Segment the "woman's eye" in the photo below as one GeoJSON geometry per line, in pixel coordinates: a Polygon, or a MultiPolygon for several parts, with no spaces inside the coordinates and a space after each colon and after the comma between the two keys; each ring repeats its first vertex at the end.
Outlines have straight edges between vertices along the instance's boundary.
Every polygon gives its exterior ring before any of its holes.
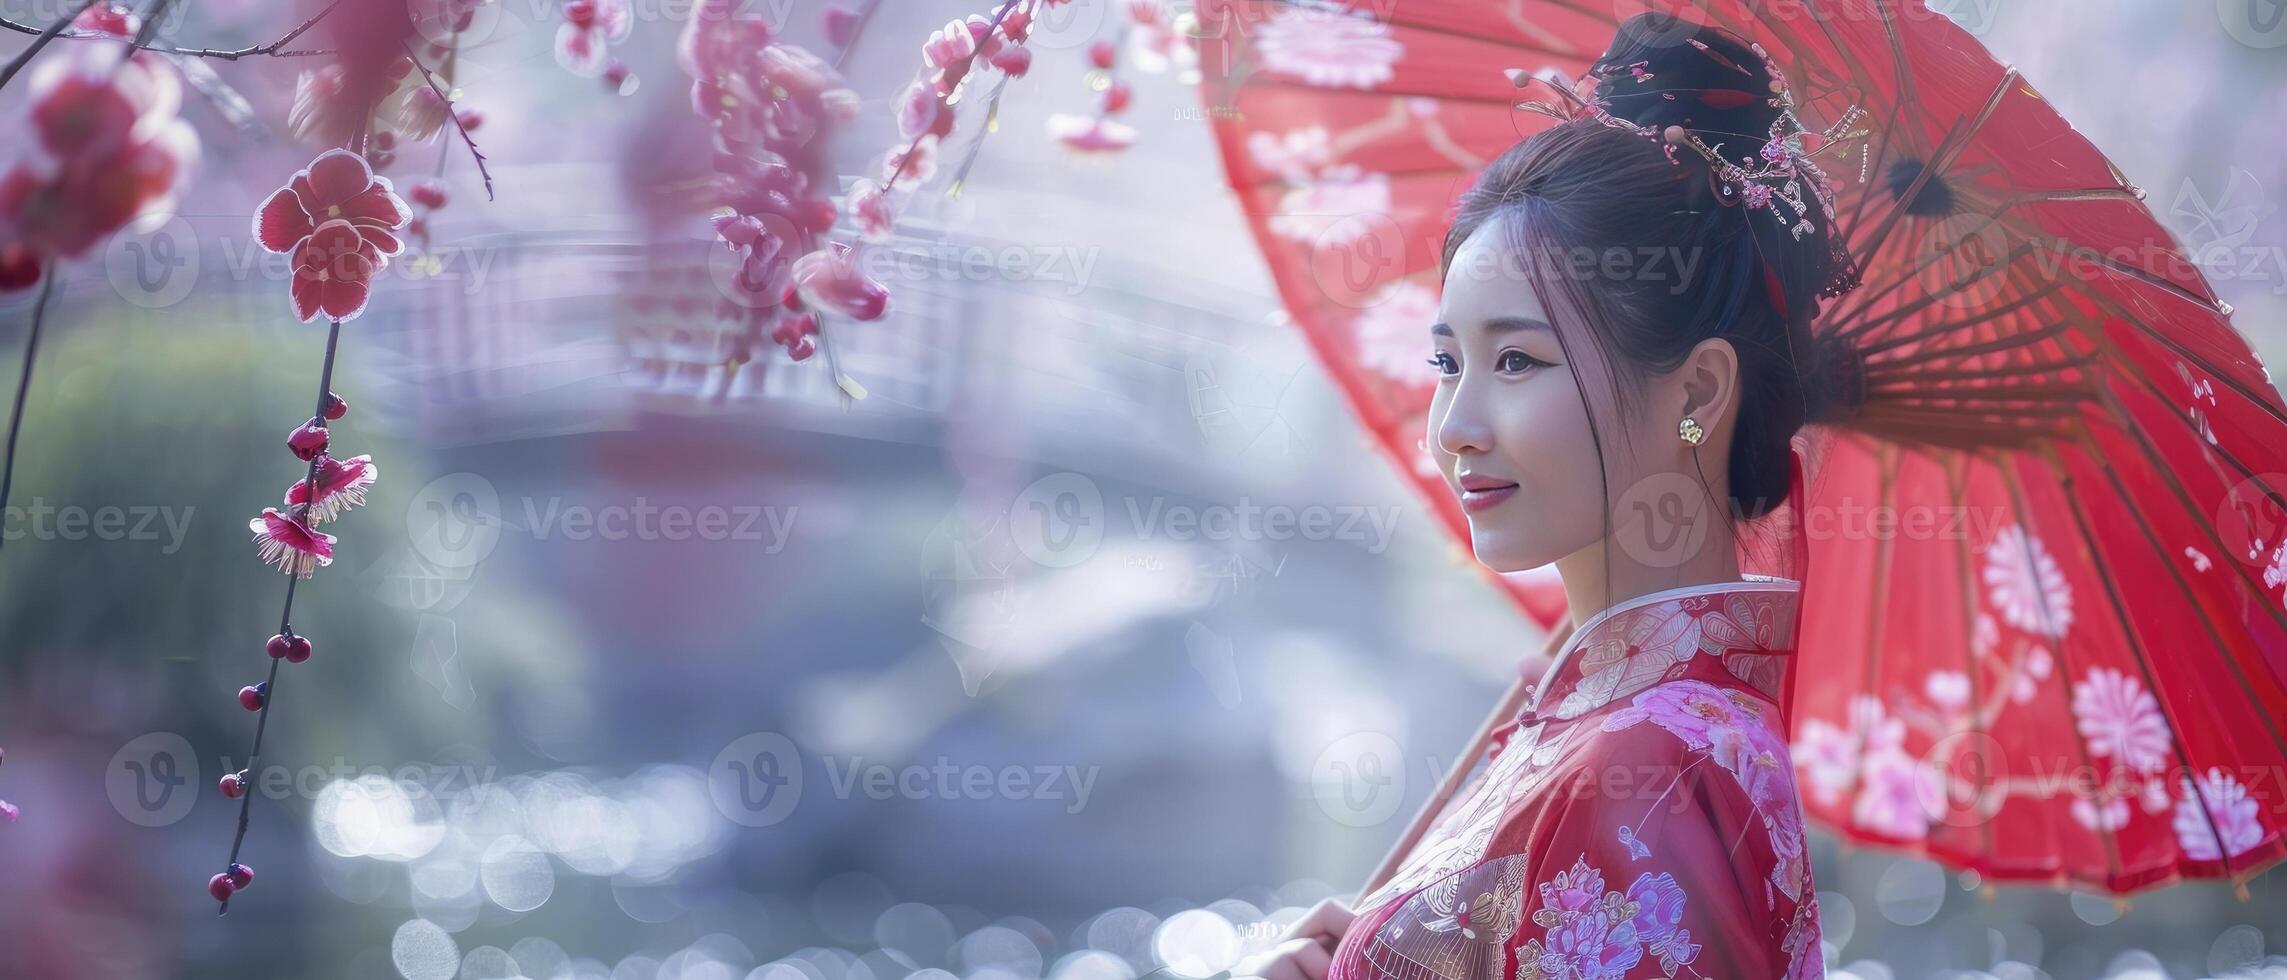
{"type": "Polygon", "coordinates": [[[1428,359],[1428,363],[1437,368],[1438,372],[1441,376],[1451,376],[1457,374],[1459,369],[1457,364],[1449,353],[1441,351],[1436,353],[1428,359]]]}
{"type": "Polygon", "coordinates": [[[1552,366],[1550,363],[1531,356],[1520,350],[1510,349],[1502,351],[1498,357],[1496,364],[1498,370],[1505,373],[1521,373],[1535,368],[1552,366]]]}

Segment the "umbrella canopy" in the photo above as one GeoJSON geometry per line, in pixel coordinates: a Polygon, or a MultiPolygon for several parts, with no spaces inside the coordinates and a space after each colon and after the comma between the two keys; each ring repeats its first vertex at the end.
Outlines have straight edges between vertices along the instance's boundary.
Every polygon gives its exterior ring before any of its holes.
{"type": "MultiPolygon", "coordinates": [[[[1707,0],[1648,6],[1758,41],[1787,77],[1804,124],[1821,129],[1860,105],[1864,144],[1827,168],[1838,184],[1837,219],[1864,283],[1824,307],[1813,333],[1853,349],[1866,404],[1847,423],[1807,428],[1809,562],[1791,719],[1794,754],[1808,814],[1848,839],[1921,853],[1994,880],[2076,885],[2121,895],[2191,877],[2242,881],[2287,855],[2287,409],[2196,265],[2143,204],[2143,195],[2015,71],[1918,0],[1861,0],[1785,6],[1757,17],[1755,3],[1707,0]]],[[[1228,174],[1289,310],[1365,424],[1458,535],[1467,527],[1421,442],[1434,379],[1425,359],[1440,286],[1436,261],[1450,206],[1482,164],[1554,119],[1512,108],[1522,96],[1503,70],[1581,75],[1643,0],[1291,4],[1275,0],[1213,0],[1199,5],[1205,90],[1228,174]]],[[[1545,587],[1531,610],[1551,622],[1545,587]]]]}

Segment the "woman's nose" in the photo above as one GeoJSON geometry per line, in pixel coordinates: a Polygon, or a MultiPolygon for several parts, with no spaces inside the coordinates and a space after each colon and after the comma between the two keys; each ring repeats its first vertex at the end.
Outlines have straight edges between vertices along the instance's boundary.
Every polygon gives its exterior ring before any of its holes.
{"type": "Polygon", "coordinates": [[[1492,441],[1491,430],[1482,413],[1473,406],[1474,400],[1465,391],[1457,390],[1453,398],[1445,407],[1444,414],[1438,418],[1434,435],[1437,447],[1446,453],[1458,456],[1470,453],[1482,453],[1490,450],[1492,441]]]}

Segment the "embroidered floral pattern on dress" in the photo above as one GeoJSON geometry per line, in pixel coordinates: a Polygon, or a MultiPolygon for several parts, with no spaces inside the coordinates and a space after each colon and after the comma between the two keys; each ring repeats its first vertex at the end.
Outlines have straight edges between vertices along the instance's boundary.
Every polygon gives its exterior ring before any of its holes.
{"type": "MultiPolygon", "coordinates": [[[[1579,680],[1559,701],[1553,716],[1562,719],[1575,718],[1655,684],[1684,663],[1701,654],[1721,655],[1730,650],[1783,650],[1791,648],[1800,592],[1792,587],[1773,589],[1744,588],[1713,595],[1691,595],[1630,607],[1600,621],[1591,622],[1573,645],[1579,680]]],[[[1773,672],[1766,666],[1750,662],[1738,665],[1757,672],[1773,672]]],[[[1564,656],[1551,673],[1567,671],[1564,656]]],[[[1544,698],[1563,690],[1561,685],[1541,693],[1544,698]]]]}
{"type": "Polygon", "coordinates": [[[1645,872],[1625,892],[1605,890],[1603,871],[1588,864],[1584,853],[1568,868],[1536,886],[1541,907],[1533,913],[1532,921],[1547,931],[1542,938],[1529,940],[1518,949],[1519,980],[1621,978],[1647,956],[1658,960],[1664,974],[1672,977],[1681,966],[1693,962],[1701,948],[1681,925],[1688,898],[1671,874],[1645,872]]]}
{"type": "Polygon", "coordinates": [[[1787,747],[1776,731],[1777,709],[1752,695],[1691,679],[1659,685],[1636,696],[1629,706],[1606,717],[1601,727],[1606,732],[1622,731],[1648,721],[1666,730],[1695,750],[1701,750],[1732,775],[1764,821],[1772,847],[1779,860],[1770,875],[1771,882],[1791,900],[1800,900],[1809,876],[1800,813],[1787,747]]]}
{"type": "Polygon", "coordinates": [[[1771,690],[1782,690],[1791,663],[1797,604],[1794,583],[1781,581],[1681,589],[1639,598],[1588,621],[1557,659],[1531,708],[1495,734],[1490,751],[1388,882],[1357,902],[1359,924],[1336,950],[1327,980],[1532,980],[1739,976],[1816,977],[1823,966],[1818,919],[1793,772],[1771,690]],[[1559,704],[1591,676],[1587,655],[1602,649],[1604,670],[1638,657],[1665,664],[1605,714],[1582,718],[1536,707],[1559,704]],[[1650,765],[1654,781],[1620,793],[1598,792],[1598,781],[1621,769],[1641,774],[1650,765]]]}

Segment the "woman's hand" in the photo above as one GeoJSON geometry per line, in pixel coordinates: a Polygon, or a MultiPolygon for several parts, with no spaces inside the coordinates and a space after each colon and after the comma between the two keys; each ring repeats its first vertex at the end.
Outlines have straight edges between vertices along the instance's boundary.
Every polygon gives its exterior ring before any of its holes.
{"type": "Polygon", "coordinates": [[[1319,902],[1289,928],[1275,947],[1241,961],[1232,971],[1235,978],[1259,977],[1265,980],[1325,980],[1333,953],[1354,918],[1354,913],[1340,901],[1331,898],[1319,902]]]}

